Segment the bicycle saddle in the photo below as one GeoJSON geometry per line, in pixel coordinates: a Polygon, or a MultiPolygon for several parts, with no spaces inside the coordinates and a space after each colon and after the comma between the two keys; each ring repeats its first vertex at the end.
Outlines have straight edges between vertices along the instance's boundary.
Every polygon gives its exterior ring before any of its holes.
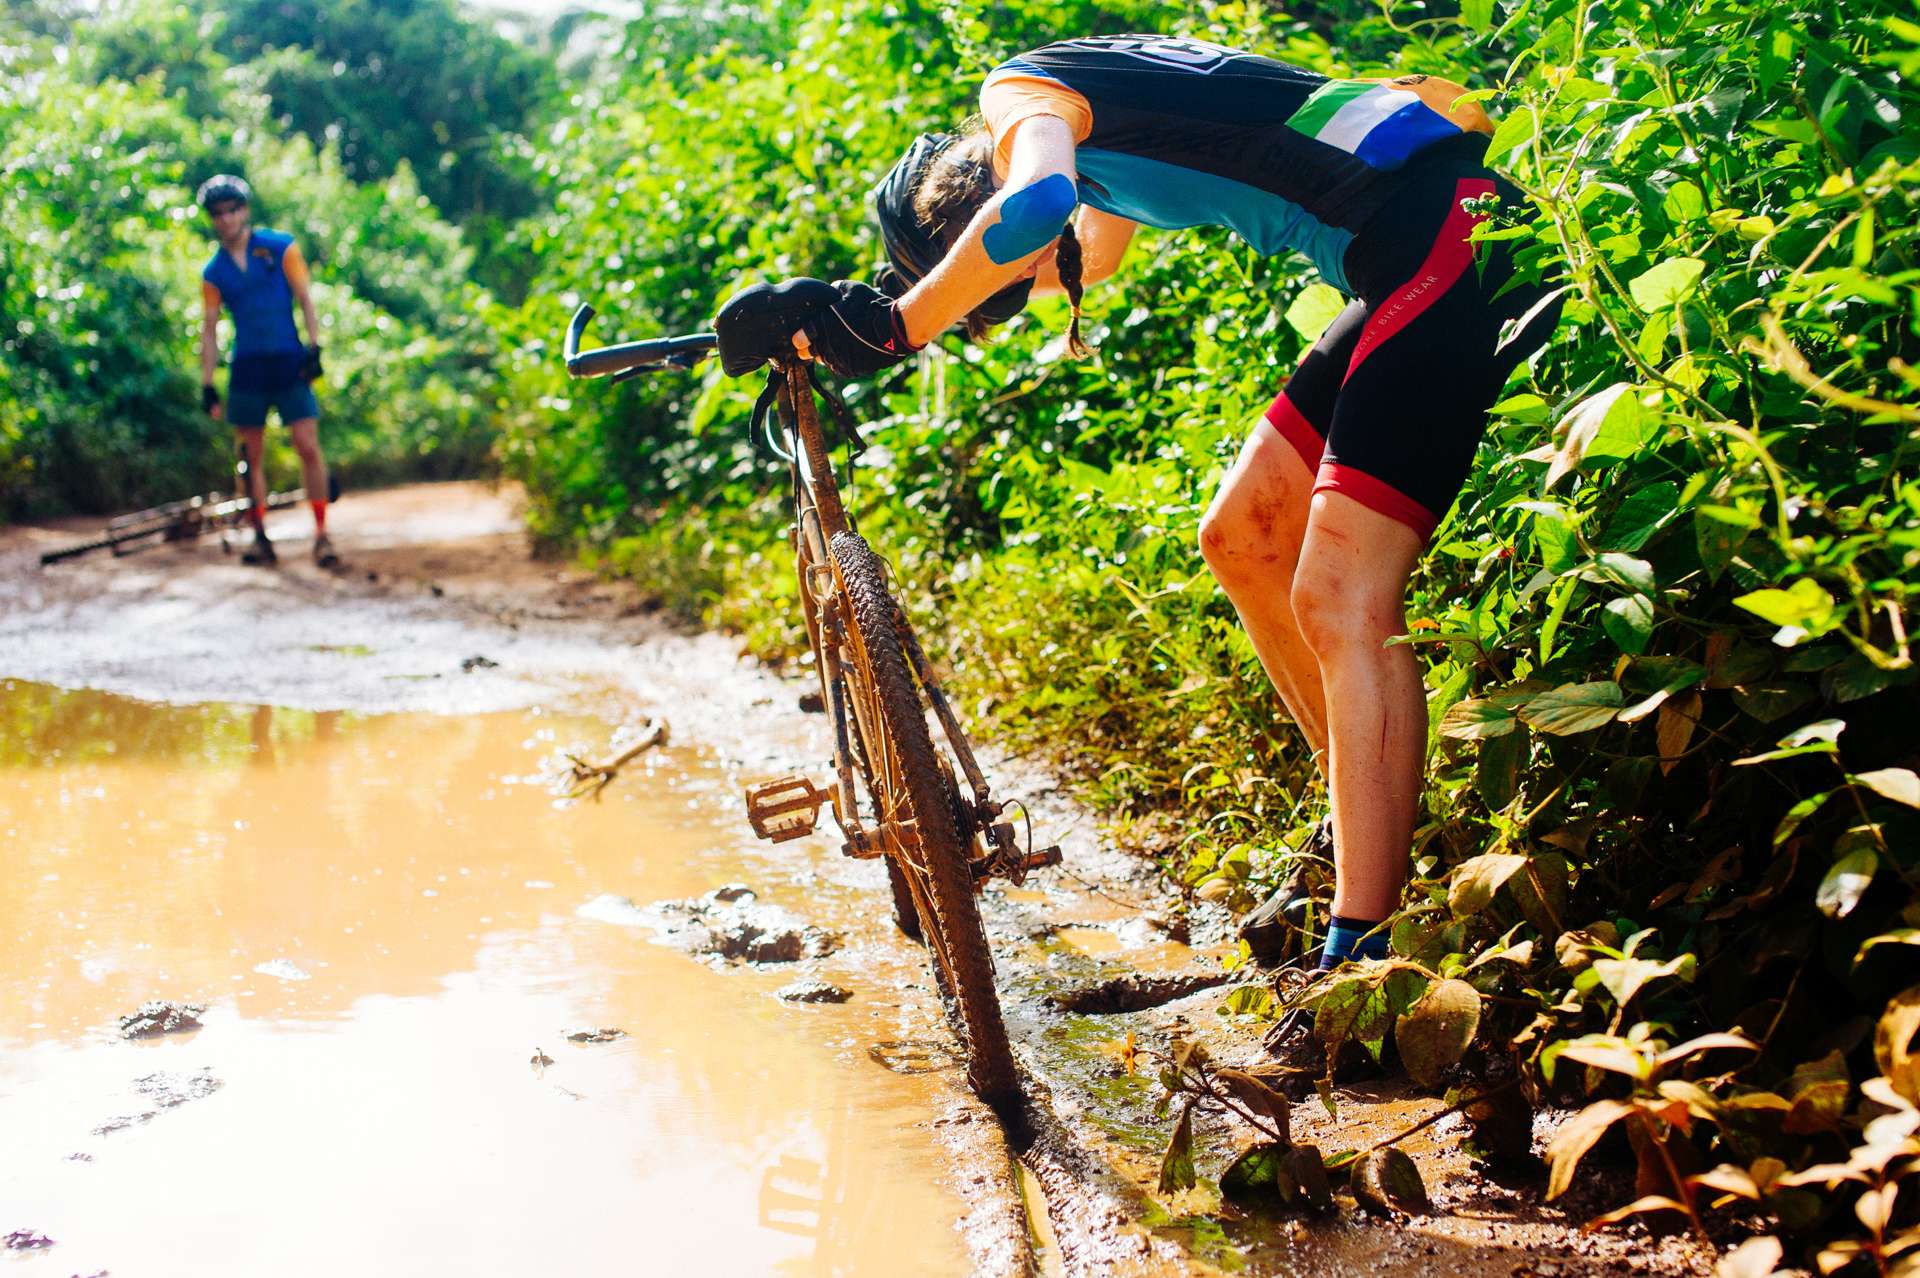
{"type": "Polygon", "coordinates": [[[792,335],[839,303],[841,295],[829,282],[802,276],[776,285],[756,284],[738,292],[723,305],[713,321],[721,364],[727,376],[740,377],[761,368],[777,355],[792,352],[792,335]]]}

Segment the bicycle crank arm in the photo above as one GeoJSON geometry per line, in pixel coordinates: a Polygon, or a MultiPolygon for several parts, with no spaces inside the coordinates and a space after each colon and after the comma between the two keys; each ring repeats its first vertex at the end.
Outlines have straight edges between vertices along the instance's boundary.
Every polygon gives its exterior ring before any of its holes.
{"type": "Polygon", "coordinates": [[[848,841],[842,845],[842,854],[854,859],[873,859],[895,852],[911,852],[920,849],[921,839],[916,826],[911,822],[887,822],[872,830],[856,829],[849,832],[848,841]]]}

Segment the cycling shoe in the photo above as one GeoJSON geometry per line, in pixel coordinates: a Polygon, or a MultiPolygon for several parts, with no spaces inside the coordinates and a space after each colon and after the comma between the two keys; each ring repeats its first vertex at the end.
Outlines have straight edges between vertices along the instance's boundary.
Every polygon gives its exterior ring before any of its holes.
{"type": "MultiPolygon", "coordinates": [[[[1302,861],[1275,892],[1246,918],[1240,929],[1240,938],[1245,941],[1254,960],[1263,966],[1274,966],[1284,961],[1290,939],[1297,934],[1304,940],[1309,936],[1312,919],[1309,871],[1315,860],[1331,863],[1333,856],[1332,822],[1330,815],[1317,826],[1302,848],[1302,861]]],[[[1301,956],[1303,962],[1310,964],[1317,960],[1318,950],[1316,946],[1301,956]]]]}

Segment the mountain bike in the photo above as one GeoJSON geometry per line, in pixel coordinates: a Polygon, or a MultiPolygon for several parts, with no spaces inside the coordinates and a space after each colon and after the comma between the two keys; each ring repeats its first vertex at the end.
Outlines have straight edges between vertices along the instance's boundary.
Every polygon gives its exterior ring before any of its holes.
{"type": "MultiPolygon", "coordinates": [[[[823,807],[831,807],[847,857],[885,859],[898,927],[924,946],[949,1020],[965,1052],[968,1084],[995,1106],[1018,1100],[1019,1081],[993,980],[993,962],[975,896],[996,875],[1019,885],[1030,871],[1062,861],[1058,847],[1033,851],[1029,814],[1024,852],[1006,810],[1021,803],[995,799],[938,676],[887,583],[888,567],[859,534],[843,504],[815,401],[818,389],[809,362],[790,352],[775,360],[754,418],[756,432],[770,402],[778,410],[764,431],[766,444],[789,469],[796,510],[788,537],[796,555],[800,603],[822,701],[833,727],[832,779],[823,787],[801,772],[746,788],[746,807],[756,836],[778,843],[814,834],[823,807]]],[[[583,304],[572,318],[564,345],[565,366],[573,377],[611,376],[618,382],[652,369],[692,367],[718,346],[714,334],[700,334],[579,351],[579,342],[595,311],[583,304]]],[[[842,420],[851,443],[858,431],[842,420]]]]}

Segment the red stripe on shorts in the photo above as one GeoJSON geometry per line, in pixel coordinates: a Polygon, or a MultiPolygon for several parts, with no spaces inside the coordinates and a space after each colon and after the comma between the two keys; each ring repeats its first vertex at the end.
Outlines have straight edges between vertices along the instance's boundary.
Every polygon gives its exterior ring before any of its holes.
{"type": "Polygon", "coordinates": [[[1457,182],[1452,208],[1425,261],[1406,284],[1374,310],[1352,356],[1347,374],[1349,379],[1373,349],[1402,330],[1444,294],[1458,280],[1473,261],[1474,247],[1467,237],[1484,216],[1469,214],[1461,206],[1461,200],[1493,194],[1493,182],[1483,179],[1463,179],[1457,182]]]}
{"type": "Polygon", "coordinates": [[[1278,395],[1264,414],[1265,420],[1295,449],[1310,472],[1317,467],[1325,451],[1325,440],[1282,392],[1278,395]]]}
{"type": "Polygon", "coordinates": [[[1438,527],[1439,516],[1383,481],[1363,472],[1333,463],[1326,463],[1319,467],[1313,492],[1327,491],[1338,492],[1366,507],[1406,525],[1418,534],[1424,544],[1438,527]]]}

